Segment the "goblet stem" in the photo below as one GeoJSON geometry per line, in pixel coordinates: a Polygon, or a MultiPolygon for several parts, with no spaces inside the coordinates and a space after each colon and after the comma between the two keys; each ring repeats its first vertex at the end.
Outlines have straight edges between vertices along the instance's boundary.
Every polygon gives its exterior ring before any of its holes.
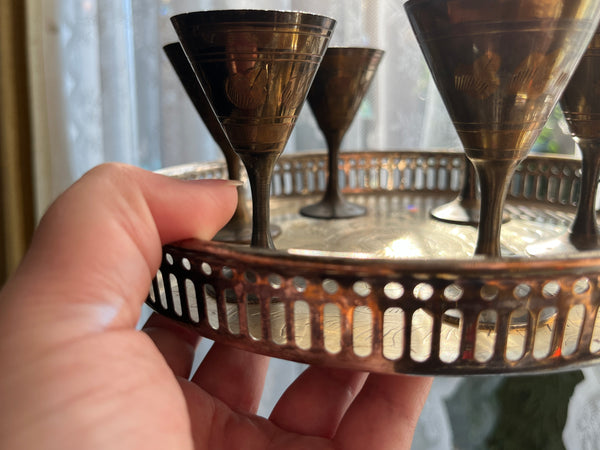
{"type": "Polygon", "coordinates": [[[269,225],[270,221],[270,189],[273,170],[276,162],[279,156],[280,152],[266,152],[254,153],[240,152],[239,155],[246,169],[251,189],[252,197],[252,229],[251,246],[255,247],[264,248],[275,249],[269,225]]]}
{"type": "MultiPolygon", "coordinates": [[[[243,197],[243,187],[238,187],[238,203],[235,212],[230,221],[230,223],[236,223],[234,227],[243,228],[244,224],[248,223],[250,219],[248,216],[249,214],[245,204],[245,201],[243,197]]],[[[241,180],[241,160],[235,152],[232,151],[222,150],[225,157],[228,174],[228,178],[231,180],[241,180]]]]}
{"type": "Polygon", "coordinates": [[[500,234],[504,204],[510,181],[519,161],[517,160],[474,160],[473,163],[479,178],[481,195],[481,209],[478,236],[475,252],[476,255],[484,255],[492,257],[497,257],[501,255],[500,250],[500,234]]]}
{"type": "Polygon", "coordinates": [[[343,197],[339,185],[338,161],[341,144],[346,130],[329,131],[325,133],[328,150],[328,176],[327,183],[324,195],[319,202],[301,208],[300,213],[308,217],[327,219],[336,219],[349,218],[361,216],[366,214],[366,208],[362,206],[346,201],[343,197]]]}
{"type": "Polygon", "coordinates": [[[338,161],[339,153],[344,132],[340,132],[338,133],[331,133],[326,137],[328,149],[328,179],[325,193],[322,201],[333,205],[338,204],[343,202],[339,190],[339,184],[338,161]]]}
{"type": "Polygon", "coordinates": [[[600,175],[600,153],[599,142],[595,140],[585,140],[581,139],[578,144],[582,154],[582,178],[580,196],[576,214],[571,227],[570,241],[578,248],[597,248],[599,235],[595,212],[595,202],[598,185],[598,179],[600,175]]]}
{"type": "Polygon", "coordinates": [[[461,204],[469,205],[477,202],[477,187],[476,180],[477,176],[473,165],[468,158],[466,158],[465,165],[465,171],[463,177],[463,183],[459,194],[458,199],[461,204]]]}
{"type": "Polygon", "coordinates": [[[225,157],[228,174],[228,178],[232,180],[241,180],[241,163],[240,159],[235,152],[233,152],[222,150],[225,157]]]}

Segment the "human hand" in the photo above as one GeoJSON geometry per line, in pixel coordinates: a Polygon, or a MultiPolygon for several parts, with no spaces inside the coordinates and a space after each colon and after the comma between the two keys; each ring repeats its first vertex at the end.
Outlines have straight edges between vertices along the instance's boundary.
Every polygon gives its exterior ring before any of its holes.
{"type": "Polygon", "coordinates": [[[242,449],[409,448],[416,423],[430,386],[430,378],[376,375],[310,366],[281,397],[269,420],[256,416],[269,359],[215,343],[195,374],[190,374],[193,356],[199,337],[189,329],[156,315],[150,318],[143,333],[135,329],[152,278],[159,267],[162,244],[190,237],[209,239],[225,224],[235,209],[236,189],[232,184],[213,180],[189,182],[171,179],[127,166],[110,164],[95,168],[65,192],[51,207],[40,224],[22,264],[0,294],[0,449],[189,449],[193,448],[242,449]]]}

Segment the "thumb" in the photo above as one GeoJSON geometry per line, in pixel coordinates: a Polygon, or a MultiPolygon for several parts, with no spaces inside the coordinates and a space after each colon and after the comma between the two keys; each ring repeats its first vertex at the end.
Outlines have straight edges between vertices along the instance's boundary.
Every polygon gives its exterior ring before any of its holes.
{"type": "Polygon", "coordinates": [[[210,239],[230,218],[235,208],[237,191],[234,184],[225,180],[181,181],[122,164],[105,164],[91,170],[70,188],[49,208],[35,234],[29,251],[14,277],[6,286],[2,294],[5,304],[18,299],[18,304],[8,310],[27,311],[28,327],[36,325],[33,321],[46,328],[55,321],[61,322],[62,338],[67,340],[77,334],[108,328],[133,327],[138,320],[141,306],[148,292],[151,281],[159,266],[163,244],[187,238],[210,239]]]}

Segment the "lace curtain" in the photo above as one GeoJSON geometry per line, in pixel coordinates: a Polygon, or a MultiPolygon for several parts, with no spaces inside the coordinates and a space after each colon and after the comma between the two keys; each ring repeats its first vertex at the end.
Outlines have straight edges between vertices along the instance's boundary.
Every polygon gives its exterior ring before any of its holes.
{"type": "MultiPolygon", "coordinates": [[[[193,161],[209,161],[223,158],[193,108],[161,48],[176,39],[168,17],[190,10],[243,8],[303,10],[335,17],[338,23],[331,45],[380,47],[386,51],[371,89],[342,145],[342,150],[461,148],[458,140],[435,88],[407,20],[401,0],[114,0],[27,0],[34,125],[36,195],[38,216],[58,194],[91,167],[105,161],[122,161],[152,170],[193,161]]],[[[418,426],[413,449],[485,448],[485,442],[501,421],[504,409],[497,397],[500,387],[511,382],[498,376],[481,379],[437,378],[418,426]]],[[[567,448],[579,449],[598,441],[600,398],[597,386],[598,369],[588,369],[575,380],[540,378],[537,384],[562,383],[572,390],[577,385],[564,432],[564,441],[567,448]]],[[[305,106],[285,152],[324,150],[325,144],[309,108],[305,106]]],[[[267,415],[277,397],[303,366],[273,359],[269,372],[265,396],[259,412],[267,415]]],[[[572,152],[573,142],[561,132],[559,116],[552,134],[568,152],[572,152]]],[[[567,413],[569,396],[552,408],[567,413]]],[[[554,432],[559,442],[563,423],[554,432]]],[[[204,343],[200,354],[208,348],[204,343]]]]}
{"type": "MultiPolygon", "coordinates": [[[[335,17],[338,23],[331,45],[380,47],[387,51],[371,89],[343,143],[342,150],[452,147],[460,148],[458,140],[434,87],[405,15],[402,1],[386,0],[342,0],[325,2],[318,0],[102,0],[29,0],[35,13],[34,20],[42,22],[35,38],[39,50],[33,62],[38,78],[37,86],[43,99],[37,98],[37,106],[46,109],[45,139],[38,143],[38,208],[41,212],[54,197],[89,168],[104,161],[121,161],[152,169],[194,161],[216,160],[222,157],[193,108],[168,61],[162,53],[162,46],[177,39],[168,18],[175,14],[192,10],[239,8],[286,9],[308,11],[335,17]]],[[[298,151],[324,149],[325,144],[309,108],[305,106],[285,151],[289,153],[298,151]]]]}

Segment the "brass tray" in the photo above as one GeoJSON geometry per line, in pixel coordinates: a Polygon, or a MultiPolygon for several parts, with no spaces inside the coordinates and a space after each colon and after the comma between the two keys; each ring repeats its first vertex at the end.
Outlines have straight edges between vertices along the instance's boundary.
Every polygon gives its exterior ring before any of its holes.
{"type": "MultiPolygon", "coordinates": [[[[429,210],[454,198],[460,188],[465,157],[460,152],[374,151],[341,154],[339,166],[343,190],[350,200],[368,206],[367,217],[332,221],[301,217],[298,208],[319,198],[325,185],[326,154],[296,154],[279,158],[272,184],[272,221],[283,229],[276,241],[277,251],[195,240],[165,246],[162,263],[146,303],[156,311],[191,326],[206,337],[259,353],[296,361],[377,372],[446,375],[535,372],[581,367],[600,359],[599,279],[600,252],[580,252],[543,258],[527,257],[526,245],[566,232],[573,218],[580,185],[580,160],[568,157],[530,156],[522,163],[512,181],[506,208],[512,219],[502,227],[503,258],[472,257],[476,235],[474,227],[437,222],[429,217],[429,210]]],[[[226,177],[226,164],[219,162],[172,167],[159,171],[170,176],[189,179],[226,177]]]]}

